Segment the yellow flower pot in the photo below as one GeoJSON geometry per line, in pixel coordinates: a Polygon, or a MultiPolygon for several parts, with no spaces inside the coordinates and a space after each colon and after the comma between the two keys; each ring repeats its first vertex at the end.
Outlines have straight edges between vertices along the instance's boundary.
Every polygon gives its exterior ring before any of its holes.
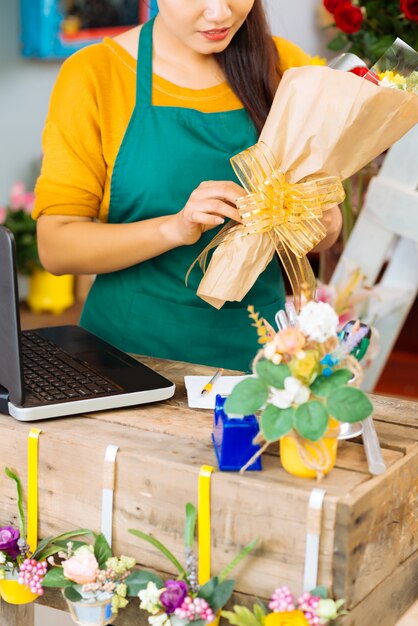
{"type": "Polygon", "coordinates": [[[329,473],[335,464],[337,454],[338,442],[337,436],[339,423],[330,417],[327,434],[331,434],[334,436],[324,436],[317,442],[312,442],[308,440],[299,438],[299,440],[292,434],[285,436],[280,439],[280,457],[283,468],[289,473],[296,476],[304,478],[316,478],[329,473]]]}
{"type": "Polygon", "coordinates": [[[2,579],[0,582],[0,597],[6,602],[10,604],[18,605],[30,603],[37,599],[38,595],[31,592],[28,586],[19,584],[18,579],[2,579]]]}
{"type": "Polygon", "coordinates": [[[293,610],[293,611],[279,612],[275,612],[267,614],[265,618],[265,626],[309,626],[309,623],[302,610],[293,610]]]}
{"type": "Polygon", "coordinates": [[[29,293],[27,299],[27,304],[33,313],[49,312],[58,315],[71,306],[74,302],[74,276],[70,275],[56,276],[42,269],[35,269],[29,280],[29,293]]]}

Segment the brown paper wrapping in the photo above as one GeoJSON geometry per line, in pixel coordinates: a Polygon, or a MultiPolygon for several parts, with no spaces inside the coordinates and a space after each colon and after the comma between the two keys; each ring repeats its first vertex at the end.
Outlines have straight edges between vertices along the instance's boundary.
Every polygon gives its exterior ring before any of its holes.
{"type": "MultiPolygon", "coordinates": [[[[392,145],[418,122],[418,96],[404,91],[378,86],[353,74],[318,66],[307,66],[286,71],[280,83],[260,139],[269,146],[276,159],[280,169],[291,183],[299,182],[309,176],[337,176],[343,179],[348,178],[392,145]]],[[[227,301],[241,301],[251,288],[274,254],[274,246],[268,234],[239,236],[239,225],[236,238],[218,246],[200,283],[197,295],[218,309],[227,301]]]]}

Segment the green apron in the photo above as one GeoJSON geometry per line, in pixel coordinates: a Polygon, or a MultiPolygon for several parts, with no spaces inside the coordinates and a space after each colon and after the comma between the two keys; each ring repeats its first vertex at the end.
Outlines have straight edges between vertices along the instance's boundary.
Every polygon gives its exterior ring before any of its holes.
{"type": "MultiPolygon", "coordinates": [[[[284,288],[278,260],[276,255],[242,302],[228,302],[218,311],[196,296],[196,291],[203,274],[198,266],[192,271],[186,288],[185,279],[188,268],[219,229],[205,232],[195,245],[178,247],[159,256],[123,270],[97,276],[86,301],[80,324],[114,345],[127,352],[247,371],[259,347],[256,330],[248,316],[247,307],[251,303],[258,312],[273,324],[275,312],[284,304],[284,288]]],[[[152,20],[142,27],[138,50],[136,104],[116,160],[112,177],[109,216],[109,223],[129,223],[179,212],[186,203],[192,191],[204,180],[236,180],[229,159],[257,141],[257,132],[245,109],[224,112],[210,113],[179,107],[160,107],[152,105],[152,20]]]]}

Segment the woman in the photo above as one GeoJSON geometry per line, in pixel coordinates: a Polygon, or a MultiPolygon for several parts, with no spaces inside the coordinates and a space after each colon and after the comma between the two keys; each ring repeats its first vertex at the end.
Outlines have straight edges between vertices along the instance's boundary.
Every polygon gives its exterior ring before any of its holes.
{"type": "MultiPolygon", "coordinates": [[[[260,0],[159,0],[159,12],[154,21],[78,52],[65,62],[53,93],[44,136],[44,166],[38,183],[34,216],[38,219],[39,254],[46,269],[53,273],[98,274],[83,309],[81,325],[127,352],[247,370],[256,349],[256,335],[246,312],[249,303],[270,322],[284,301],[284,290],[278,260],[274,258],[242,303],[226,303],[219,312],[195,296],[202,274],[195,268],[186,287],[185,278],[188,268],[226,220],[240,220],[234,202],[245,192],[237,183],[228,159],[257,141],[282,72],[289,66],[309,64],[310,58],[290,42],[272,40],[260,0]]],[[[328,236],[321,246],[331,245],[341,227],[338,209],[328,212],[328,236]]]]}

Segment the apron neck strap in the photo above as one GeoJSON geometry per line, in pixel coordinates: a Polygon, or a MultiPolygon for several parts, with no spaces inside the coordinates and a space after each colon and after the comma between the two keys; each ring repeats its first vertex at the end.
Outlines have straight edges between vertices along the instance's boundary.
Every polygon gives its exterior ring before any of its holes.
{"type": "Polygon", "coordinates": [[[151,106],[152,102],[152,57],[153,47],[152,43],[153,37],[153,29],[155,17],[143,25],[140,32],[138,47],[137,74],[136,89],[136,101],[137,105],[147,106],[151,106]]]}

